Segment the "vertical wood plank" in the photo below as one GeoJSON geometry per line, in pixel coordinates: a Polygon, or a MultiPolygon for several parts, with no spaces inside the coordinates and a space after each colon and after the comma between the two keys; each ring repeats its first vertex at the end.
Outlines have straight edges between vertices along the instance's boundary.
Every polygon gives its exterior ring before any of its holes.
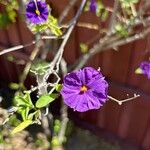
{"type": "Polygon", "coordinates": [[[149,150],[150,148],[150,120],[149,118],[149,122],[145,131],[146,131],[144,137],[143,141],[142,142],[142,146],[145,150],[149,150]]]}
{"type": "Polygon", "coordinates": [[[129,61],[132,48],[132,44],[128,44],[130,45],[121,46],[118,51],[111,50],[111,51],[104,52],[103,56],[103,60],[102,67],[104,74],[112,80],[115,81],[122,83],[125,83],[127,74],[128,73],[129,61]]]}

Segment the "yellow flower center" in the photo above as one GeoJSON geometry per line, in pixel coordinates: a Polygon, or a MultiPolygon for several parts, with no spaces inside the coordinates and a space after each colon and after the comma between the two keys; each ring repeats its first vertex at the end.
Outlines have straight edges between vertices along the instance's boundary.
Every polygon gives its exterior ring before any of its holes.
{"type": "Polygon", "coordinates": [[[35,11],[38,16],[40,15],[40,12],[37,8],[35,11]]]}
{"type": "Polygon", "coordinates": [[[84,84],[80,89],[81,92],[86,92],[88,89],[84,84]]]}

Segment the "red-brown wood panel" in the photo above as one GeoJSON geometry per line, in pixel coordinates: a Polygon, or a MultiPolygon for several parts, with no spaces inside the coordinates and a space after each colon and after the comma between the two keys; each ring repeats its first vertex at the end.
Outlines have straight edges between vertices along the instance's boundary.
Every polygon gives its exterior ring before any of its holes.
{"type": "MultiPolygon", "coordinates": [[[[4,49],[5,49],[5,45],[9,44],[8,43],[7,40],[7,36],[5,30],[0,29],[0,44],[1,42],[0,47],[0,51],[4,49]]],[[[0,78],[4,80],[6,77],[7,70],[3,61],[4,61],[4,57],[2,56],[0,56],[0,65],[1,63],[0,72],[0,78]]]]}
{"type": "MultiPolygon", "coordinates": [[[[76,32],[77,31],[73,31],[73,34],[72,32],[71,36],[68,41],[67,45],[65,46],[64,57],[66,61],[70,64],[71,64],[75,61],[76,57],[76,52],[77,44],[76,39],[77,41],[76,32]]],[[[61,5],[60,6],[60,1],[58,0],[55,1],[51,1],[52,5],[52,7],[57,11],[54,11],[54,15],[56,16],[60,16],[63,11],[68,3],[70,1],[66,0],[61,1],[61,5]],[[56,12],[58,13],[55,13],[56,12]]],[[[76,12],[74,8],[72,8],[69,12],[69,14],[63,19],[63,23],[68,23],[71,19],[74,15],[75,17],[76,12]]]]}
{"type": "MultiPolygon", "coordinates": [[[[7,82],[11,82],[13,79],[13,75],[11,75],[9,71],[10,69],[9,63],[6,61],[6,55],[2,55],[4,56],[0,56],[0,61],[1,65],[0,69],[0,73],[2,77],[3,81],[7,82]]],[[[5,47],[6,49],[8,45],[9,47],[10,42],[9,44],[9,40],[7,32],[5,29],[0,29],[0,42],[4,43],[1,45],[0,44],[0,49],[1,51],[5,49],[5,47]]]]}
{"type": "Polygon", "coordinates": [[[147,39],[142,39],[144,40],[139,40],[135,42],[134,43],[134,48],[132,50],[132,55],[129,68],[128,71],[129,69],[129,74],[127,79],[127,83],[148,93],[150,92],[150,81],[148,79],[145,75],[139,75],[135,74],[136,67],[137,68],[138,68],[141,62],[147,60],[150,55],[150,52],[148,48],[147,50],[147,39]]]}
{"type": "Polygon", "coordinates": [[[147,124],[147,128],[145,129],[145,133],[143,137],[144,138],[142,142],[142,147],[146,150],[150,150],[150,117],[149,119],[149,123],[147,124]]]}
{"type": "Polygon", "coordinates": [[[130,101],[132,102],[128,102],[124,104],[123,103],[123,107],[121,109],[118,128],[117,134],[120,135],[118,136],[124,139],[126,138],[128,133],[128,129],[130,128],[130,120],[132,119],[131,117],[132,111],[133,113],[134,102],[130,101]]]}
{"type": "Polygon", "coordinates": [[[149,99],[145,99],[142,97],[138,98],[134,103],[134,107],[131,114],[130,113],[131,120],[130,118],[129,128],[127,132],[128,133],[126,138],[132,141],[132,142],[139,143],[143,140],[143,138],[145,131],[146,128],[149,123],[148,120],[149,122],[150,114],[150,108],[149,110],[150,103],[149,99]]]}
{"type": "MultiPolygon", "coordinates": [[[[18,19],[17,25],[20,36],[20,44],[24,44],[23,45],[27,44],[32,43],[32,42],[34,39],[34,37],[30,30],[27,28],[27,24],[24,22],[23,18],[19,18],[21,19],[18,19]]],[[[30,54],[32,51],[34,47],[34,45],[32,45],[28,47],[20,50],[22,52],[27,52],[25,53],[30,54]]]]}
{"type": "MultiPolygon", "coordinates": [[[[120,137],[142,145],[142,147],[148,150],[150,149],[150,85],[150,81],[143,75],[136,75],[134,72],[139,65],[141,61],[146,60],[150,56],[147,48],[147,40],[143,39],[127,45],[119,47],[118,51],[110,50],[97,55],[92,58],[86,65],[96,68],[100,67],[104,75],[113,82],[109,88],[109,94],[114,97],[119,99],[123,99],[127,97],[127,94],[133,95],[135,93],[131,92],[131,87],[134,91],[139,90],[143,91],[140,98],[129,102],[127,102],[120,106],[115,102],[109,101],[102,107],[98,110],[92,110],[88,112],[84,113],[78,113],[78,116],[84,120],[94,125],[112,132],[120,137]],[[148,94],[147,98],[143,95],[148,94]],[[116,85],[120,82],[120,86],[116,85]]],[[[64,56],[68,63],[71,64],[74,62],[77,57],[81,55],[79,44],[82,42],[84,43],[88,43],[90,47],[97,40],[92,41],[94,37],[98,34],[98,30],[93,30],[76,26],[75,30],[72,34],[65,49],[64,56]]],[[[33,39],[33,35],[28,29],[23,21],[19,19],[16,24],[11,25],[7,32],[4,30],[0,30],[0,43],[1,41],[0,50],[6,48],[1,44],[5,44],[6,46],[30,43],[33,39]]],[[[6,59],[7,54],[3,56],[0,56],[0,62],[1,66],[0,71],[0,79],[7,82],[11,82],[17,80],[20,73],[22,71],[22,67],[17,66],[13,63],[8,62],[6,59]]],[[[78,22],[81,23],[89,23],[98,24],[99,27],[104,26],[108,26],[109,22],[102,24],[100,23],[100,19],[90,12],[85,12],[80,18],[78,22]]],[[[55,11],[53,12],[55,16],[59,16],[65,7],[69,0],[63,0],[60,4],[60,0],[50,0],[51,5],[55,11]]],[[[32,46],[13,53],[14,57],[15,55],[18,60],[20,58],[28,61],[28,56],[31,52],[34,46],[32,46]]],[[[66,23],[75,15],[76,9],[79,5],[80,1],[78,3],[69,13],[69,14],[63,22],[66,23]]],[[[105,1],[105,5],[112,5],[112,1],[105,1]]],[[[29,79],[27,85],[33,84],[33,82],[31,83],[32,78],[29,79]]]]}
{"type": "MultiPolygon", "coordinates": [[[[8,37],[9,41],[9,44],[12,46],[20,45],[21,43],[21,41],[18,28],[17,23],[17,22],[15,23],[10,25],[8,29],[7,30],[8,37]]],[[[10,66],[9,71],[9,75],[10,73],[13,79],[12,78],[12,82],[17,82],[18,80],[18,79],[20,72],[18,69],[18,67],[16,63],[8,62],[9,66],[10,66]]],[[[6,57],[6,59],[8,55],[11,55],[11,53],[9,53],[5,55],[6,57]]],[[[17,51],[23,51],[21,50],[23,49],[19,50],[17,51]]],[[[7,62],[7,58],[6,60],[7,62]]]]}
{"type": "MultiPolygon", "coordinates": [[[[113,101],[109,100],[110,101],[106,102],[105,107],[105,115],[104,113],[105,117],[104,128],[107,129],[107,130],[112,132],[115,133],[117,132],[118,128],[120,113],[122,106],[118,105],[119,104],[113,101]]],[[[122,95],[121,91],[119,91],[119,89],[114,86],[111,85],[109,88],[109,95],[110,95],[119,99],[120,98],[122,97],[119,95],[122,95]]]]}
{"type": "Polygon", "coordinates": [[[130,63],[129,59],[130,61],[130,56],[132,48],[132,44],[128,44],[130,45],[127,45],[119,47],[118,51],[111,50],[107,52],[104,52],[103,54],[103,58],[102,69],[105,75],[111,79],[111,80],[123,83],[125,83],[128,72],[128,68],[130,64],[128,63],[130,63]]]}

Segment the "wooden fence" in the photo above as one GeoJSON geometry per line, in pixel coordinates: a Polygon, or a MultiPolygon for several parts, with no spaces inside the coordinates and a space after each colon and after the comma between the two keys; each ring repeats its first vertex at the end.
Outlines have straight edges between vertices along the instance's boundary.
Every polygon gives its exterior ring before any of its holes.
{"type": "MultiPolygon", "coordinates": [[[[150,53],[148,38],[147,39],[143,39],[127,45],[119,47],[119,51],[109,50],[95,56],[88,62],[87,66],[92,66],[96,68],[101,67],[103,73],[106,77],[110,84],[109,94],[119,99],[123,99],[127,97],[127,93],[132,97],[134,93],[138,93],[142,96],[135,100],[125,103],[121,106],[114,102],[108,101],[102,108],[98,110],[94,110],[84,113],[78,113],[77,116],[88,122],[93,125],[107,130],[122,138],[137,144],[141,146],[143,149],[150,150],[150,80],[147,79],[146,76],[140,75],[136,75],[134,72],[139,65],[142,60],[147,60],[150,53]]],[[[3,30],[0,30],[0,50],[3,50],[5,48],[20,44],[25,44],[29,43],[33,40],[33,36],[26,26],[24,22],[18,19],[16,23],[12,25],[7,29],[3,30]]],[[[97,31],[87,29],[77,26],[70,39],[66,47],[64,56],[68,63],[72,64],[81,53],[79,46],[79,42],[86,42],[91,40],[97,33],[97,31]]],[[[13,82],[18,81],[18,77],[22,70],[23,66],[7,61],[8,54],[6,55],[0,56],[0,80],[6,82],[13,82]]],[[[18,59],[23,59],[24,61],[28,61],[28,57],[34,46],[30,46],[30,47],[11,53],[13,55],[18,59]]],[[[94,14],[87,12],[80,17],[79,22],[93,22],[98,23],[100,28],[99,19],[94,14]]],[[[60,0],[55,0],[53,7],[57,10],[58,14],[63,10],[65,5],[69,1],[63,0],[60,5],[60,0]]],[[[71,10],[67,19],[74,15],[76,8],[71,10]]],[[[30,78],[28,82],[29,85],[32,81],[30,78]]]]}

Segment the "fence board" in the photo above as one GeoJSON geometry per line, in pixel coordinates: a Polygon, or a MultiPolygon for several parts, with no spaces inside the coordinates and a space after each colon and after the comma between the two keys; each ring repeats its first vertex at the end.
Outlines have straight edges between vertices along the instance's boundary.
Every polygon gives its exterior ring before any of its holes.
{"type": "MultiPolygon", "coordinates": [[[[110,84],[109,94],[116,98],[121,99],[126,98],[126,94],[133,94],[130,89],[137,90],[142,90],[143,92],[142,96],[138,99],[131,102],[127,102],[121,106],[114,102],[108,101],[103,107],[98,110],[94,110],[84,113],[78,113],[77,116],[90,123],[98,127],[112,132],[122,138],[127,139],[133,142],[140,144],[144,149],[149,150],[150,148],[150,103],[149,99],[150,95],[150,85],[148,80],[145,76],[141,75],[135,75],[134,70],[139,66],[140,62],[147,59],[150,53],[144,53],[147,47],[147,43],[146,39],[143,39],[131,44],[119,47],[119,52],[111,50],[108,51],[93,57],[87,64],[87,66],[92,66],[96,68],[101,67],[103,74],[109,79],[113,81],[113,84],[110,84]],[[120,87],[115,86],[120,82],[120,87]],[[148,99],[143,95],[147,94],[148,99]]],[[[86,43],[90,43],[89,48],[96,40],[91,42],[91,38],[95,37],[98,32],[94,30],[87,29],[77,26],[71,36],[65,49],[64,56],[68,63],[71,64],[75,61],[75,59],[81,55],[79,45],[81,42],[86,43]]],[[[33,39],[33,35],[27,28],[25,24],[21,20],[17,20],[18,22],[10,27],[7,31],[0,30],[0,51],[6,46],[30,43],[33,39]]],[[[0,56],[0,62],[1,66],[0,71],[0,80],[8,82],[17,81],[23,66],[19,66],[6,61],[6,55],[4,56],[0,56]]],[[[100,23],[99,18],[94,16],[94,14],[87,12],[80,17],[79,22],[98,23],[99,27],[104,26],[108,26],[109,23],[100,23]]],[[[68,2],[68,0],[63,0],[60,5],[60,0],[51,1],[50,2],[56,11],[55,16],[58,16],[63,10],[68,2]]],[[[26,49],[12,53],[17,59],[21,58],[28,62],[28,55],[32,52],[33,46],[26,49]]],[[[64,23],[68,22],[71,18],[71,17],[75,15],[77,6],[75,6],[70,12],[64,23]]],[[[34,79],[31,77],[26,83],[28,87],[32,84],[34,79]]],[[[106,5],[113,5],[109,1],[105,1],[106,5]]]]}
{"type": "Polygon", "coordinates": [[[102,69],[105,75],[111,79],[111,80],[119,82],[124,83],[126,82],[126,78],[128,73],[129,62],[131,50],[132,48],[132,44],[128,44],[130,45],[126,45],[118,48],[119,51],[110,50],[109,52],[105,52],[103,55],[103,65],[102,69]]]}
{"type": "Polygon", "coordinates": [[[139,40],[133,43],[134,45],[134,49],[132,49],[132,53],[131,62],[129,68],[128,67],[129,73],[127,79],[127,83],[130,85],[135,86],[135,87],[140,89],[148,93],[150,92],[150,85],[146,76],[144,75],[136,75],[135,72],[136,68],[138,68],[141,62],[149,59],[148,58],[148,57],[150,53],[148,48],[147,50],[147,39],[142,39],[144,40],[139,40]]]}
{"type": "Polygon", "coordinates": [[[149,122],[145,131],[144,139],[142,143],[142,147],[146,150],[149,150],[150,148],[150,120],[149,118],[149,122]]]}

